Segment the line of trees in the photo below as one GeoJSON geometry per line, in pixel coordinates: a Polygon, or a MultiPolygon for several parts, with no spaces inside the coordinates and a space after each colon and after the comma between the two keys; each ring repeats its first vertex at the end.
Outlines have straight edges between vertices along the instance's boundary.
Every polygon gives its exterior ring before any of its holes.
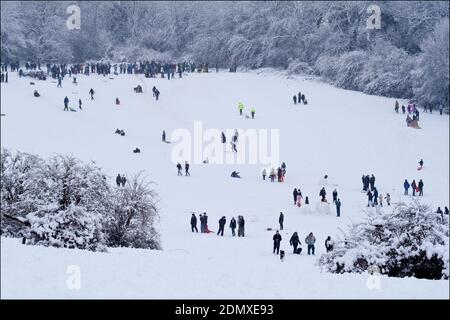
{"type": "Polygon", "coordinates": [[[1,4],[1,60],[36,60],[50,62],[83,62],[87,60],[105,58],[116,60],[163,59],[190,60],[225,67],[238,66],[246,68],[272,67],[289,69],[296,73],[310,73],[324,77],[341,87],[376,94],[401,98],[416,98],[420,104],[432,105],[435,109],[440,105],[448,106],[449,3],[445,1],[329,1],[308,2],[286,1],[252,2],[213,1],[207,2],[164,1],[158,2],[124,1],[78,1],[81,11],[81,30],[66,29],[67,7],[72,2],[52,1],[8,1],[1,4]],[[368,5],[379,5],[381,12],[381,29],[367,30],[367,21],[371,14],[367,12],[368,5]]]}
{"type": "Polygon", "coordinates": [[[155,226],[159,218],[156,204],[158,197],[152,186],[141,173],[129,178],[125,187],[112,187],[104,173],[93,162],[87,163],[68,155],[57,155],[45,160],[36,155],[19,152],[13,153],[3,148],[1,155],[1,227],[0,232],[1,236],[24,237],[28,243],[49,246],[85,249],[95,251],[102,251],[109,247],[119,246],[152,249],[160,249],[160,238],[155,226]]]}

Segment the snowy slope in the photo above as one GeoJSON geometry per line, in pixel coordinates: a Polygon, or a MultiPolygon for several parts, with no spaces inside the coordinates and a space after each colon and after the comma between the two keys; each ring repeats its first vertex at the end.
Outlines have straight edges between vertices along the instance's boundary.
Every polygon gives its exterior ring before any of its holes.
{"type": "Polygon", "coordinates": [[[312,80],[290,79],[271,73],[222,73],[190,74],[182,79],[147,79],[140,75],[120,75],[113,78],[98,76],[78,76],[78,87],[66,80],[59,89],[53,80],[39,81],[32,87],[29,79],[10,74],[10,83],[1,85],[1,112],[7,115],[1,118],[1,147],[40,154],[44,157],[55,153],[71,153],[84,160],[95,160],[114,179],[118,172],[130,174],[145,170],[149,178],[155,181],[160,195],[162,253],[120,248],[104,254],[21,246],[11,240],[2,239],[2,297],[79,297],[258,298],[297,298],[340,297],[377,298],[448,297],[448,281],[429,281],[413,279],[383,279],[382,290],[372,291],[366,287],[367,275],[323,275],[315,264],[317,256],[293,256],[287,243],[293,231],[297,231],[302,241],[311,230],[317,237],[316,253],[323,253],[325,236],[335,237],[349,222],[359,220],[367,198],[361,191],[361,174],[375,174],[379,191],[391,194],[393,201],[408,200],[401,196],[403,179],[423,179],[425,186],[424,202],[443,207],[449,203],[449,125],[447,116],[421,114],[421,130],[406,128],[404,116],[393,113],[394,100],[335,88],[312,80]],[[204,128],[230,129],[241,128],[280,129],[280,160],[287,163],[286,183],[263,182],[260,175],[261,165],[234,165],[192,164],[190,177],[177,177],[175,165],[171,160],[172,145],[160,142],[162,129],[166,130],[169,139],[174,129],[185,128],[192,132],[196,120],[201,120],[204,128]],[[246,238],[231,238],[228,227],[223,238],[214,235],[192,234],[189,227],[190,211],[208,212],[210,229],[217,230],[217,220],[224,214],[227,218],[227,227],[231,217],[242,213],[246,219],[246,238]],[[329,174],[328,199],[336,186],[342,202],[342,217],[336,219],[333,206],[329,215],[317,212],[307,214],[293,205],[292,194],[293,187],[300,187],[304,196],[309,196],[313,209],[319,199],[320,179],[329,174]],[[273,232],[264,229],[276,227],[280,210],[286,215],[282,246],[289,253],[282,263],[271,252],[273,232]],[[65,270],[68,264],[78,264],[82,267],[83,285],[79,292],[65,289],[65,270]],[[71,107],[77,107],[77,98],[83,99],[83,110],[79,112],[62,112],[64,95],[69,97],[71,107]],[[253,120],[238,116],[237,104],[243,101],[246,115],[253,106],[257,117],[253,120]],[[293,106],[292,95],[300,90],[306,96],[310,105],[293,106]],[[155,101],[150,93],[154,84],[161,92],[160,101],[155,101]],[[240,171],[243,180],[229,178],[232,170],[240,171]],[[134,94],[132,87],[143,85],[144,94],[134,94]],[[416,171],[419,158],[425,161],[424,171],[416,171]],[[88,92],[91,87],[96,91],[94,102],[89,100],[88,92]],[[126,131],[125,138],[113,133],[117,127],[126,131]],[[39,99],[32,97],[34,88],[42,94],[39,99]],[[130,152],[136,147],[141,148],[141,155],[130,152]],[[113,103],[117,96],[121,101],[121,107],[113,103]]]}

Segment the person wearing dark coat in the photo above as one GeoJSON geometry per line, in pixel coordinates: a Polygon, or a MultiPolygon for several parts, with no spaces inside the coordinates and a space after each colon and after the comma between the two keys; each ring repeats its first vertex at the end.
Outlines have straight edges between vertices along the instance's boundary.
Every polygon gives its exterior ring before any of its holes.
{"type": "Polygon", "coordinates": [[[165,130],[163,130],[162,137],[162,142],[166,142],[166,135],[165,130]]]}
{"type": "Polygon", "coordinates": [[[230,226],[232,233],[233,238],[236,234],[235,235],[236,224],[237,226],[235,218],[233,216],[230,222],[230,226]]]}
{"type": "Polygon", "coordinates": [[[424,163],[424,162],[422,158],[419,162],[420,168],[422,168],[424,163]]]}
{"type": "Polygon", "coordinates": [[[40,97],[40,95],[35,89],[34,94],[35,97],[40,97]]]}
{"type": "Polygon", "coordinates": [[[410,186],[409,181],[408,183],[407,179],[405,179],[404,184],[404,195],[408,195],[408,190],[410,186]]]}
{"type": "Polygon", "coordinates": [[[223,131],[221,135],[222,143],[225,144],[226,142],[226,137],[223,131]]]}
{"type": "Polygon", "coordinates": [[[64,99],[64,111],[69,111],[68,105],[69,101],[68,97],[66,96],[64,99]]]}
{"type": "Polygon", "coordinates": [[[302,100],[304,104],[305,102],[305,96],[303,93],[301,96],[301,100],[302,100]]]}
{"type": "Polygon", "coordinates": [[[326,192],[324,187],[323,186],[319,193],[320,194],[318,195],[322,197],[322,200],[325,199],[326,195],[326,192]]]}
{"type": "Polygon", "coordinates": [[[301,246],[301,243],[298,236],[297,232],[294,232],[290,239],[290,245],[293,246],[293,253],[295,254],[297,253],[297,249],[300,244],[301,246]]]}
{"type": "Polygon", "coordinates": [[[191,224],[191,229],[193,233],[194,231],[198,233],[197,224],[197,219],[194,213],[192,213],[190,224],[191,224]]]}
{"type": "Polygon", "coordinates": [[[280,211],[279,222],[280,226],[280,230],[283,230],[284,216],[285,215],[281,212],[280,211]]]}
{"type": "Polygon", "coordinates": [[[277,256],[279,254],[280,246],[280,244],[282,240],[281,234],[280,236],[279,231],[276,231],[276,233],[273,237],[273,252],[274,254],[276,251],[277,256]]]}
{"type": "Polygon", "coordinates": [[[444,209],[444,214],[449,215],[449,209],[450,208],[446,207],[444,209]]]}
{"type": "Polygon", "coordinates": [[[368,199],[368,203],[367,207],[372,206],[372,207],[374,206],[373,203],[373,195],[371,191],[369,190],[367,193],[368,199]]]}
{"type": "Polygon", "coordinates": [[[185,174],[186,176],[190,176],[189,169],[190,166],[188,162],[186,160],[185,162],[185,174]]]}
{"type": "Polygon", "coordinates": [[[127,180],[125,176],[126,175],[122,175],[121,181],[122,187],[126,187],[125,186],[127,180]]]}
{"type": "Polygon", "coordinates": [[[297,97],[295,94],[293,97],[294,104],[297,104],[297,97]]]}
{"type": "Polygon", "coordinates": [[[81,111],[82,107],[82,101],[83,100],[79,99],[79,108],[81,111]]]}
{"type": "Polygon", "coordinates": [[[307,195],[305,198],[305,204],[309,204],[309,199],[307,195]]]}
{"type": "Polygon", "coordinates": [[[402,113],[405,114],[406,109],[404,105],[402,105],[402,113]]]}
{"type": "Polygon", "coordinates": [[[333,199],[333,203],[335,203],[337,199],[338,193],[336,189],[335,188],[332,194],[333,199]]]}
{"type": "Polygon", "coordinates": [[[369,181],[370,185],[371,192],[372,191],[374,190],[375,182],[375,176],[372,174],[369,181]]]}
{"type": "Polygon", "coordinates": [[[94,98],[94,90],[91,88],[89,91],[90,97],[91,95],[91,100],[95,99],[94,98]]]}
{"type": "Polygon", "coordinates": [[[182,172],[182,167],[180,163],[178,163],[176,167],[177,167],[178,171],[178,176],[182,176],[183,175],[182,172]]]}
{"type": "Polygon", "coordinates": [[[294,202],[295,205],[297,202],[298,192],[296,188],[295,188],[293,192],[294,202]]]}
{"type": "MultiPolygon", "coordinates": [[[[6,72],[5,75],[5,82],[8,83],[8,72],[6,72]]],[[[442,114],[442,109],[441,111],[441,116],[442,114]]]]}
{"type": "Polygon", "coordinates": [[[118,187],[120,187],[122,179],[119,173],[116,178],[116,183],[118,187]]]}
{"type": "Polygon", "coordinates": [[[333,250],[333,244],[330,236],[328,236],[325,242],[326,252],[329,252],[333,250]]]}
{"type": "Polygon", "coordinates": [[[423,190],[424,184],[421,178],[418,184],[419,192],[419,196],[423,196],[423,190]]]}
{"type": "Polygon", "coordinates": [[[340,199],[337,199],[336,203],[335,201],[336,209],[337,217],[340,217],[340,213],[341,203],[340,199]]]}
{"type": "Polygon", "coordinates": [[[245,224],[245,220],[244,220],[243,216],[238,216],[238,237],[244,237],[245,224]]]}
{"type": "Polygon", "coordinates": [[[415,180],[413,180],[411,184],[412,191],[412,195],[415,196],[417,186],[415,180]]]}
{"type": "Polygon", "coordinates": [[[205,226],[204,217],[201,213],[199,216],[200,223],[201,233],[205,233],[205,226]]]}
{"type": "Polygon", "coordinates": [[[223,236],[225,224],[226,224],[226,219],[224,215],[219,221],[219,231],[218,229],[217,235],[219,235],[219,233],[222,237],[223,236]]]}
{"type": "Polygon", "coordinates": [[[373,203],[374,205],[378,205],[378,191],[376,187],[374,187],[373,194],[373,203]]]}

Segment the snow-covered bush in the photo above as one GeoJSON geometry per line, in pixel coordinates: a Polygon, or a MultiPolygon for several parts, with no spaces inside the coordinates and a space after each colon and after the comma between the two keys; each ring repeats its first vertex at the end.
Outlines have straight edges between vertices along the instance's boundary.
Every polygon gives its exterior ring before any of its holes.
{"type": "Polygon", "coordinates": [[[384,274],[394,277],[413,277],[431,279],[449,279],[449,230],[448,217],[442,217],[433,212],[429,206],[414,202],[408,205],[400,204],[391,212],[379,210],[374,212],[368,211],[363,222],[350,226],[343,239],[335,242],[334,250],[322,255],[319,260],[319,265],[327,271],[334,273],[361,273],[375,266],[384,274]]]}
{"type": "Polygon", "coordinates": [[[39,204],[43,202],[43,184],[44,182],[42,169],[43,163],[42,159],[34,155],[18,152],[13,154],[4,148],[1,153],[1,225],[0,234],[8,236],[23,236],[23,229],[21,223],[17,220],[5,218],[5,215],[20,219],[25,219],[26,214],[37,209],[39,204]]]}
{"type": "Polygon", "coordinates": [[[108,218],[105,229],[106,230],[108,246],[118,247],[116,246],[152,249],[161,249],[159,235],[155,228],[155,224],[158,218],[158,211],[156,204],[158,199],[156,193],[151,187],[151,183],[140,173],[127,180],[127,184],[123,187],[117,188],[114,193],[112,210],[108,218]]]}
{"type": "Polygon", "coordinates": [[[29,244],[86,249],[94,251],[103,250],[106,245],[159,249],[159,236],[154,227],[154,221],[158,218],[155,203],[157,195],[139,175],[130,180],[125,188],[112,189],[101,169],[92,162],[85,163],[71,156],[56,155],[45,161],[37,156],[19,152],[13,154],[3,149],[1,156],[1,235],[29,238],[29,244]],[[111,226],[117,226],[119,232],[123,232],[123,237],[118,236],[111,226]],[[125,218],[123,225],[120,219],[125,218]],[[111,241],[117,238],[121,240],[111,241]]]}

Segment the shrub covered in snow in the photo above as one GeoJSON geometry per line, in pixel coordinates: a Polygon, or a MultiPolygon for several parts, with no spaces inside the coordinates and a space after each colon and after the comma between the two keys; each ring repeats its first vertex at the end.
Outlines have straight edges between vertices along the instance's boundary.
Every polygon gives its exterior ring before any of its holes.
{"type": "Polygon", "coordinates": [[[15,154],[3,149],[1,156],[1,234],[6,236],[25,237],[29,239],[29,243],[50,246],[86,249],[94,251],[103,250],[106,245],[110,243],[111,235],[110,226],[119,212],[130,213],[126,222],[125,241],[111,244],[118,246],[129,246],[155,249],[159,248],[159,236],[153,226],[157,213],[155,203],[156,193],[138,178],[133,179],[125,188],[112,188],[100,168],[92,162],[85,163],[71,156],[58,155],[44,161],[37,156],[19,152],[15,154]]]}
{"type": "Polygon", "coordinates": [[[158,211],[156,206],[157,198],[157,194],[151,187],[151,183],[147,182],[141,173],[130,178],[124,188],[116,188],[114,195],[112,209],[107,221],[105,229],[107,234],[107,242],[109,246],[121,246],[139,248],[160,249],[160,245],[159,236],[154,227],[154,224],[158,218],[158,211]]]}
{"type": "Polygon", "coordinates": [[[418,202],[414,202],[408,205],[400,204],[391,212],[379,210],[372,212],[368,212],[363,222],[350,226],[343,239],[336,242],[333,251],[322,255],[319,260],[319,265],[327,271],[334,273],[358,273],[366,271],[374,266],[378,267],[381,273],[395,277],[413,277],[431,279],[449,279],[449,228],[448,217],[442,217],[433,212],[429,207],[418,202]]]}

